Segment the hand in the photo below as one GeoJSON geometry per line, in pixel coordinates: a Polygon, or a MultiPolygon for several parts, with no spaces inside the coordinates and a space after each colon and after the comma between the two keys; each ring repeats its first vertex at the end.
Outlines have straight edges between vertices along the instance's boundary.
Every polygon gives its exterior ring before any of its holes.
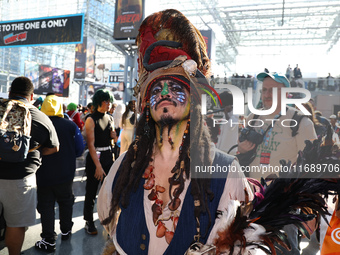
{"type": "Polygon", "coordinates": [[[238,151],[241,153],[245,153],[249,151],[250,151],[255,148],[255,144],[247,140],[245,140],[241,142],[238,142],[238,151]]]}
{"type": "MultiPolygon", "coordinates": [[[[317,228],[317,224],[316,224],[317,222],[315,217],[314,219],[306,222],[302,222],[302,223],[306,229],[310,236],[311,235],[312,235],[316,229],[317,228]]],[[[303,235],[302,238],[303,238],[307,237],[303,235]]]]}
{"type": "Polygon", "coordinates": [[[112,139],[116,139],[117,138],[117,134],[116,134],[115,130],[111,130],[110,132],[110,136],[112,139]]]}
{"type": "Polygon", "coordinates": [[[95,175],[94,176],[97,180],[102,181],[106,175],[106,174],[101,166],[99,167],[97,167],[95,171],[95,175]]]}

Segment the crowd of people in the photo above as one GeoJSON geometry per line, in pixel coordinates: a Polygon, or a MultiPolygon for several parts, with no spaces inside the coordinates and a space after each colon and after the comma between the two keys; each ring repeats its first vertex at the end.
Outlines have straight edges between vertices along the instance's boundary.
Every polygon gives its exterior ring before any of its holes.
{"type": "MultiPolygon", "coordinates": [[[[19,255],[25,238],[25,228],[35,224],[35,208],[40,213],[42,226],[41,239],[36,242],[35,249],[51,252],[56,251],[55,214],[54,202],[59,204],[60,231],[62,241],[68,240],[72,234],[72,215],[74,200],[72,188],[77,158],[87,150],[85,168],[86,178],[85,199],[83,213],[86,234],[97,235],[97,229],[93,218],[98,188],[101,183],[97,204],[98,216],[109,237],[104,254],[204,254],[208,249],[213,254],[254,254],[258,248],[269,253],[300,254],[299,243],[301,234],[309,237],[320,225],[323,230],[320,241],[321,255],[340,250],[338,243],[331,244],[330,233],[336,226],[319,219],[327,215],[326,201],[321,195],[333,195],[337,202],[338,174],[331,179],[291,177],[291,172],[284,173],[269,170],[285,166],[305,166],[313,162],[324,162],[327,166],[340,161],[339,148],[340,113],[324,118],[312,99],[302,105],[311,115],[303,114],[299,109],[289,106],[281,109],[281,89],[292,86],[291,72],[284,74],[266,71],[258,74],[255,79],[262,84],[261,98],[263,110],[271,113],[264,115],[237,116],[233,111],[234,96],[228,90],[216,95],[221,107],[223,123],[217,124],[213,113],[201,115],[201,94],[205,91],[214,91],[207,78],[211,72],[204,39],[200,33],[182,13],[172,9],[155,13],[147,17],[141,24],[137,38],[139,65],[138,69],[139,79],[134,90],[136,100],[131,100],[126,107],[115,104],[111,93],[103,89],[96,91],[90,104],[85,107],[72,103],[63,106],[62,99],[50,93],[41,103],[40,109],[30,106],[33,101],[33,84],[27,77],[18,77],[12,82],[8,101],[1,101],[0,108],[10,102],[19,102],[26,105],[32,119],[28,154],[21,162],[11,162],[0,153],[0,210],[7,224],[5,241],[10,255],[19,255]],[[228,170],[217,173],[211,170],[219,167],[228,170]],[[296,125],[282,125],[293,121],[296,125]],[[257,169],[253,171],[242,171],[242,169],[257,169]],[[196,169],[211,169],[201,172],[196,169]]],[[[331,222],[339,221],[338,208],[336,204],[331,222]]],[[[302,78],[301,70],[297,67],[293,77],[302,78]]],[[[13,154],[18,149],[13,145],[13,154]]]]}
{"type": "MultiPolygon", "coordinates": [[[[56,248],[57,237],[54,224],[55,220],[55,203],[58,202],[61,236],[62,241],[68,240],[72,233],[72,223],[73,207],[75,198],[73,192],[73,181],[76,169],[76,158],[82,156],[86,147],[86,181],[84,211],[85,229],[88,234],[97,235],[97,230],[93,220],[93,211],[98,187],[108,172],[114,161],[119,155],[119,147],[117,143],[122,115],[118,110],[123,108],[121,104],[118,108],[117,114],[113,110],[117,107],[110,92],[105,90],[98,90],[94,95],[91,103],[84,107],[75,103],[63,104],[62,99],[51,93],[47,94],[45,99],[39,98],[38,102],[34,105],[32,81],[25,77],[18,77],[12,82],[9,95],[9,101],[18,100],[27,106],[31,103],[36,107],[29,107],[32,125],[29,144],[30,149],[24,162],[8,162],[2,157],[0,163],[2,171],[0,178],[1,183],[0,192],[1,215],[6,222],[5,243],[10,254],[20,254],[24,239],[26,226],[35,225],[35,208],[40,213],[42,230],[41,235],[42,239],[36,242],[35,248],[52,253],[56,248]],[[115,125],[115,121],[120,124],[115,125]]],[[[3,225],[0,230],[4,231],[3,225]]]]}

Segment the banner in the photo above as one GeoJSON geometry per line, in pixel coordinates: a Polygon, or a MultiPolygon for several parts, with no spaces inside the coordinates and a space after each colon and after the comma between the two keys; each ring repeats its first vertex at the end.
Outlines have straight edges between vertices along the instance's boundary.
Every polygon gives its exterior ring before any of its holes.
{"type": "Polygon", "coordinates": [[[131,39],[135,39],[138,33],[138,30],[143,20],[144,12],[144,0],[116,0],[115,11],[114,38],[115,39],[125,39],[129,38],[131,39]]]}
{"type": "Polygon", "coordinates": [[[209,57],[209,59],[215,59],[215,50],[216,52],[215,45],[215,37],[214,33],[211,29],[209,30],[200,30],[201,33],[204,39],[207,46],[207,53],[209,57]]]}
{"type": "Polygon", "coordinates": [[[84,14],[78,14],[76,15],[72,15],[51,17],[47,17],[35,19],[11,21],[4,21],[0,22],[0,47],[11,47],[34,46],[40,45],[63,44],[77,43],[82,42],[83,36],[84,14]]]}
{"type": "Polygon", "coordinates": [[[54,93],[58,96],[67,97],[69,96],[70,72],[69,70],[65,70],[58,68],[54,68],[50,66],[46,65],[39,65],[34,62],[28,62],[28,60],[25,64],[25,76],[31,79],[33,83],[34,87],[34,93],[36,94],[45,95],[49,93],[54,93]]]}
{"type": "Polygon", "coordinates": [[[96,47],[96,43],[95,39],[89,37],[87,38],[86,63],[86,70],[85,77],[88,78],[94,78],[95,62],[96,47]]]}
{"type": "Polygon", "coordinates": [[[77,79],[85,79],[86,63],[86,53],[87,39],[85,36],[82,43],[76,45],[75,52],[75,63],[74,78],[77,79]]]}
{"type": "Polygon", "coordinates": [[[88,37],[84,37],[82,43],[76,45],[75,56],[75,63],[74,78],[77,79],[94,78],[95,63],[96,43],[95,39],[88,37]]]}

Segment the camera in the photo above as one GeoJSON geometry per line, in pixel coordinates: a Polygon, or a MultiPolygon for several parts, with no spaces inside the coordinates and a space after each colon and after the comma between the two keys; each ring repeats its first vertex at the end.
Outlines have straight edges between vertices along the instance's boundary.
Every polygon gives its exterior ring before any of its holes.
{"type": "Polygon", "coordinates": [[[254,130],[247,127],[248,128],[243,128],[240,133],[239,141],[242,142],[245,140],[247,140],[257,145],[261,144],[263,140],[263,135],[262,135],[258,133],[254,130]]]}

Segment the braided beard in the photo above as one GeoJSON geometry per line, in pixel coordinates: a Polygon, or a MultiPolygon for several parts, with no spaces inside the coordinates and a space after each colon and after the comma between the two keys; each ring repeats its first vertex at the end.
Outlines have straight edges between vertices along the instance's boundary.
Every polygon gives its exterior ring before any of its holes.
{"type": "MultiPolygon", "coordinates": [[[[175,124],[179,122],[179,120],[175,120],[172,116],[163,116],[162,115],[161,120],[158,121],[158,123],[160,127],[161,132],[163,132],[164,128],[168,127],[168,131],[170,134],[170,131],[175,124]]],[[[165,111],[166,107],[165,109],[164,107],[164,113],[165,111]]],[[[167,113],[167,110],[166,111],[167,113]]]]}

